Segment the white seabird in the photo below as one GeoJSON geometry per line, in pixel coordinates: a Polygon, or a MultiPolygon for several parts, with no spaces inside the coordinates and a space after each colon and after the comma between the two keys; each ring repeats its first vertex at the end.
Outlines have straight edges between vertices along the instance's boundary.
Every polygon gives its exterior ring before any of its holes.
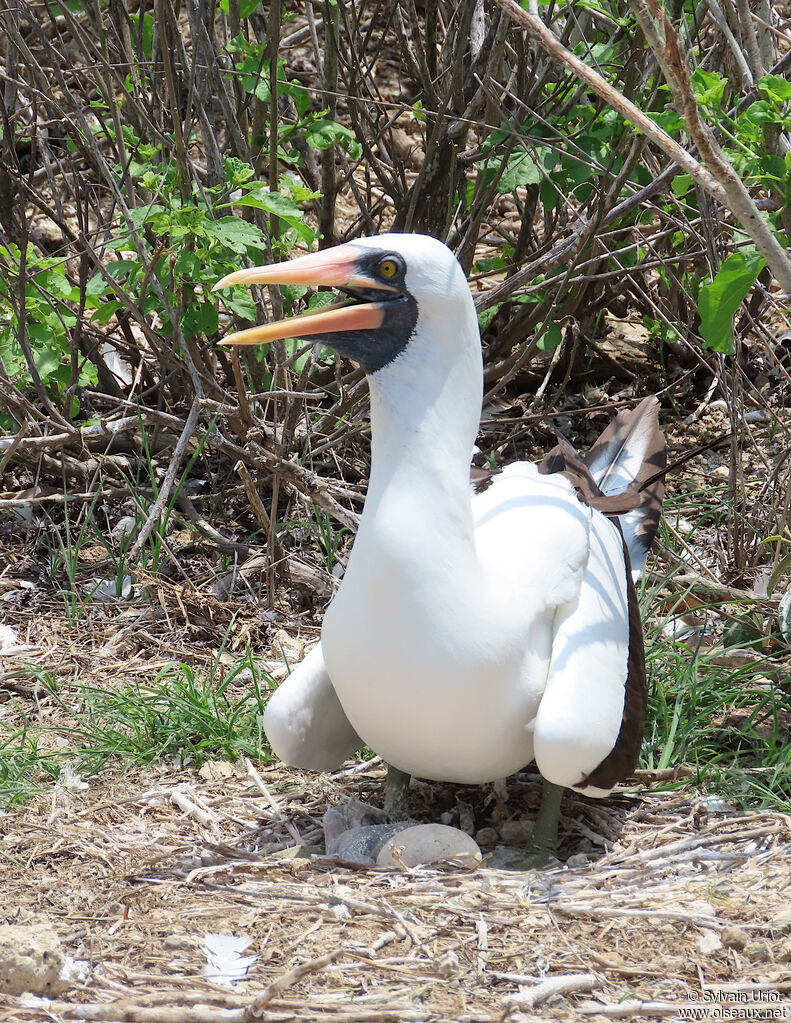
{"type": "Polygon", "coordinates": [[[221,280],[215,288],[245,283],[331,285],[347,293],[345,304],[232,334],[224,344],[256,344],[288,337],[314,337],[360,364],[368,376],[371,406],[371,471],[364,511],[341,587],[325,614],[320,643],[271,696],[263,723],[272,749],[287,765],[330,771],[365,743],[391,765],[388,805],[395,814],[405,809],[395,783],[409,775],[447,782],[482,783],[506,777],[535,760],[546,783],[533,843],[538,850],[554,847],[562,787],[601,797],[636,767],[643,730],[645,683],[643,641],[631,572],[638,576],[658,522],[665,452],[653,398],[616,419],[583,461],[563,442],[539,467],[530,462],[511,463],[479,494],[470,485],[470,459],[479,426],[483,381],[481,343],[474,303],[464,273],[449,248],[429,236],[387,234],[359,240],[281,264],[238,271],[221,280]]]}

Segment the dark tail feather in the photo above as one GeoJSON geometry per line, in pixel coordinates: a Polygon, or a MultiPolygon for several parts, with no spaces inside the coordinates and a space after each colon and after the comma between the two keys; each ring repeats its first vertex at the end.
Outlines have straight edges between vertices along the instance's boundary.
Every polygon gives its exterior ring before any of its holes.
{"type": "Polygon", "coordinates": [[[650,546],[657,532],[665,489],[663,471],[666,465],[666,444],[658,423],[658,400],[654,397],[647,397],[633,410],[620,412],[604,431],[587,454],[582,459],[570,444],[562,438],[539,466],[541,473],[562,472],[570,479],[582,500],[609,516],[618,518],[629,553],[634,579],[639,578],[650,546]]]}

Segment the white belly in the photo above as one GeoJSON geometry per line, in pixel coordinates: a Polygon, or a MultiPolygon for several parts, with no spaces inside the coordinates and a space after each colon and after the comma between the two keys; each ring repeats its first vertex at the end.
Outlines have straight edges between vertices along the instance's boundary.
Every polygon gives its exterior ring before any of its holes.
{"type": "Polygon", "coordinates": [[[404,771],[428,779],[472,784],[490,781],[514,773],[533,760],[532,732],[525,726],[535,718],[546,680],[551,616],[535,624],[530,641],[511,654],[501,648],[486,651],[462,633],[456,637],[456,649],[444,648],[407,607],[392,608],[390,614],[351,607],[347,601],[337,598],[325,617],[322,641],[326,666],[346,715],[364,742],[387,762],[404,771]]]}

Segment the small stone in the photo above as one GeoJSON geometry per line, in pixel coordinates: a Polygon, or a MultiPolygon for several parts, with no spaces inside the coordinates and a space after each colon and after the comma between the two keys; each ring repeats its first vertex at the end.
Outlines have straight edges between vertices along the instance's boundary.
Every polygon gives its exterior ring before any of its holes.
{"type": "Polygon", "coordinates": [[[297,663],[301,661],[305,655],[305,644],[302,640],[290,635],[283,629],[276,631],[272,639],[271,647],[274,658],[283,660],[293,667],[297,663]]]}
{"type": "Polygon", "coordinates": [[[791,907],[787,906],[775,913],[769,922],[769,926],[775,934],[781,934],[791,932],[791,907]]]}
{"type": "Polygon", "coordinates": [[[584,853],[578,853],[569,857],[566,862],[566,866],[573,869],[578,869],[587,867],[590,863],[589,857],[584,853]]]}
{"type": "Polygon", "coordinates": [[[334,905],[323,905],[320,907],[322,911],[321,914],[323,920],[330,922],[345,922],[351,919],[352,915],[350,910],[345,904],[338,904],[334,905]]]}
{"type": "Polygon", "coordinates": [[[475,836],[475,839],[479,846],[493,846],[498,842],[499,838],[498,832],[495,828],[489,827],[485,827],[478,830],[475,836]]]}
{"type": "Polygon", "coordinates": [[[60,939],[49,922],[39,920],[33,926],[0,925],[0,991],[7,994],[17,995],[27,992],[37,996],[52,996],[62,993],[70,987],[70,983],[61,980],[60,975],[64,962],[60,939]]]}
{"type": "Polygon", "coordinates": [[[111,532],[111,536],[116,539],[125,537],[136,531],[138,525],[138,521],[134,516],[126,515],[120,518],[111,532]]]}
{"type": "Polygon", "coordinates": [[[455,952],[449,949],[440,959],[437,964],[437,972],[439,976],[446,979],[450,979],[458,977],[464,972],[458,957],[455,952]]]}
{"type": "Polygon", "coordinates": [[[724,947],[739,950],[743,950],[749,942],[749,935],[743,928],[736,926],[726,926],[721,933],[721,940],[724,947]]]}
{"type": "Polygon", "coordinates": [[[698,899],[689,904],[685,907],[688,912],[699,916],[716,918],[717,914],[711,903],[702,899],[698,899]]]}
{"type": "Polygon", "coordinates": [[[709,474],[713,479],[726,482],[729,482],[730,478],[730,471],[728,467],[723,465],[715,468],[709,474]]]}
{"type": "Polygon", "coordinates": [[[531,821],[523,820],[511,820],[503,823],[500,827],[500,834],[502,842],[507,845],[511,845],[526,846],[532,837],[533,825],[531,821]]]}
{"type": "Polygon", "coordinates": [[[451,860],[464,867],[471,867],[481,862],[482,856],[480,849],[474,840],[468,835],[460,830],[439,824],[424,824],[408,828],[395,835],[384,845],[377,858],[377,866],[398,866],[402,864],[407,867],[411,867],[451,860]]]}
{"type": "Polygon", "coordinates": [[[237,772],[233,764],[227,761],[206,761],[198,771],[199,777],[206,781],[224,780],[233,777],[237,772]]]}
{"type": "Polygon", "coordinates": [[[300,859],[304,859],[316,855],[322,855],[323,851],[320,847],[309,845],[295,845],[272,853],[272,858],[287,860],[300,859]]]}
{"type": "Polygon", "coordinates": [[[702,934],[697,940],[697,949],[701,954],[708,955],[720,950],[723,946],[722,942],[718,934],[711,930],[704,930],[702,934]]]}
{"type": "Polygon", "coordinates": [[[173,934],[166,937],[163,942],[163,949],[170,952],[187,951],[197,948],[197,938],[193,936],[189,936],[176,934],[173,934]]]}
{"type": "Polygon", "coordinates": [[[771,944],[767,941],[763,939],[757,939],[749,942],[744,950],[745,956],[753,963],[771,962],[773,958],[771,944]]]}

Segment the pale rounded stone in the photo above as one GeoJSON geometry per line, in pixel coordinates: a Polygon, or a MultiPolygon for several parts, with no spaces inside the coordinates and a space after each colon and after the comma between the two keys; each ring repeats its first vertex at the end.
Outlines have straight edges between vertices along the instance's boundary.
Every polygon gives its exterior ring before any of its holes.
{"type": "Polygon", "coordinates": [[[455,828],[440,824],[423,824],[408,828],[394,835],[384,846],[377,857],[377,865],[384,866],[401,865],[411,867],[451,860],[467,867],[473,866],[481,861],[482,855],[477,843],[467,834],[455,828]]]}
{"type": "Polygon", "coordinates": [[[721,939],[724,947],[739,950],[743,950],[747,945],[750,939],[747,931],[740,927],[736,926],[726,926],[721,933],[721,939]]]}
{"type": "Polygon", "coordinates": [[[59,994],[68,989],[71,985],[60,977],[64,961],[59,937],[48,921],[38,921],[32,925],[0,925],[0,992],[17,995],[26,992],[39,996],[51,996],[59,994]]]}

